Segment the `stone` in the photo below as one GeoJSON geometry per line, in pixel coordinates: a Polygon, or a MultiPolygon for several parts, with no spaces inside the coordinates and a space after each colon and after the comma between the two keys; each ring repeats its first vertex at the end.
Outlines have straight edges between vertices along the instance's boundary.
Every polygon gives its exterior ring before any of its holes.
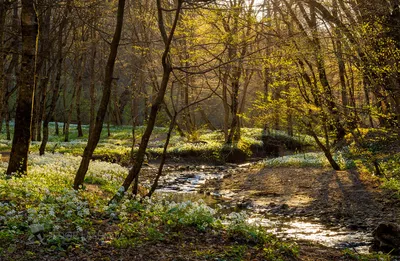
{"type": "Polygon", "coordinates": [[[374,240],[373,244],[372,249],[376,251],[388,252],[392,251],[398,253],[400,249],[400,227],[398,224],[394,223],[390,223],[386,222],[388,223],[382,223],[378,225],[372,233],[374,240]]]}

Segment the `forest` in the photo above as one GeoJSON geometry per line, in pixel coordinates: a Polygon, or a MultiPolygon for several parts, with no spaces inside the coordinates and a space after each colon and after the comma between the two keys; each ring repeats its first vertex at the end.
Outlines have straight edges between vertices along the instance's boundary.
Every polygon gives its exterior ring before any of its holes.
{"type": "Polygon", "coordinates": [[[400,2],[396,0],[37,0],[0,0],[0,260],[322,260],[398,260],[400,256],[400,2]]]}

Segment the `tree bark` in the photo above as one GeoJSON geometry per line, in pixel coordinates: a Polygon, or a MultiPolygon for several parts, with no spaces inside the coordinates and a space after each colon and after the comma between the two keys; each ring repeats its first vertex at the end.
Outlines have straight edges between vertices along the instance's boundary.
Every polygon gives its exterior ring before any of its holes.
{"type": "MultiPolygon", "coordinates": [[[[52,93],[52,97],[48,111],[43,120],[43,137],[41,145],[39,149],[39,154],[44,155],[49,136],[49,123],[54,113],[56,107],[60,92],[61,88],[61,80],[62,68],[64,59],[63,54],[63,48],[65,45],[66,41],[63,41],[63,33],[67,23],[67,18],[70,11],[70,0],[68,0],[67,5],[64,11],[64,16],[59,26],[57,37],[57,47],[58,45],[56,60],[56,73],[55,80],[52,93]]],[[[56,126],[56,133],[58,130],[58,123],[56,126]]]]}
{"type": "MultiPolygon", "coordinates": [[[[165,47],[162,58],[163,74],[162,80],[156,97],[151,107],[150,113],[147,125],[144,133],[142,137],[140,145],[135,160],[134,166],[130,170],[128,175],[122,185],[124,187],[124,191],[128,190],[132,182],[138,175],[141,169],[146,151],[149,140],[155,125],[156,119],[158,112],[162,105],[172,69],[172,65],[169,56],[171,45],[177,25],[182,7],[183,0],[178,0],[177,7],[175,11],[175,17],[169,35],[167,35],[163,15],[163,9],[161,4],[161,0],[157,0],[158,22],[159,29],[164,43],[165,47]]],[[[111,201],[117,201],[121,198],[116,194],[111,201]]]]}
{"type": "Polygon", "coordinates": [[[4,67],[5,63],[5,57],[6,57],[3,53],[4,44],[3,42],[4,34],[4,30],[6,18],[6,7],[7,7],[3,0],[0,0],[0,133],[2,130],[3,117],[3,112],[5,109],[5,96],[7,91],[7,87],[5,79],[4,67]]]}
{"type": "MultiPolygon", "coordinates": [[[[166,140],[164,144],[163,151],[161,158],[161,162],[160,162],[157,174],[152,186],[151,187],[147,195],[149,197],[151,197],[158,185],[159,178],[161,177],[163,168],[165,163],[167,154],[167,150],[172,132],[175,124],[177,114],[175,113],[172,118],[170,124],[166,140]]],[[[188,106],[189,104],[185,105],[188,106]]]]}
{"type": "Polygon", "coordinates": [[[77,90],[79,88],[75,83],[74,87],[73,92],[71,99],[71,102],[68,109],[68,110],[69,111],[64,113],[68,116],[66,116],[66,120],[64,124],[64,142],[69,142],[69,131],[70,123],[72,118],[73,106],[74,105],[73,101],[74,101],[77,90]]]}
{"type": "Polygon", "coordinates": [[[124,17],[125,0],[119,0],[118,3],[117,18],[117,22],[114,35],[111,44],[110,48],[110,52],[105,70],[105,75],[103,87],[103,92],[102,97],[92,132],[89,137],[87,145],[85,148],[81,162],[74,181],[74,189],[78,189],[82,185],[89,166],[90,160],[97,145],[100,138],[101,133],[105,116],[107,112],[107,108],[109,104],[113,77],[114,67],[118,51],[118,48],[121,37],[124,17]]]}
{"type": "Polygon", "coordinates": [[[85,57],[81,58],[81,59],[79,67],[80,69],[77,76],[76,85],[77,90],[76,91],[76,105],[77,123],[78,137],[83,137],[82,123],[81,114],[81,104],[82,84],[82,76],[84,69],[85,61],[85,57]]]}
{"type": "MultiPolygon", "coordinates": [[[[90,62],[90,88],[89,86],[90,94],[90,110],[89,131],[89,137],[93,130],[95,123],[95,110],[97,98],[96,97],[96,90],[95,85],[96,87],[95,80],[95,64],[97,51],[95,41],[95,39],[92,39],[93,43],[91,49],[92,47],[92,52],[90,62]]],[[[93,34],[96,35],[95,31],[93,34]]],[[[95,37],[96,36],[92,37],[95,38],[95,37]]]]}
{"type": "Polygon", "coordinates": [[[18,80],[19,89],[18,90],[17,105],[13,140],[9,163],[7,170],[7,175],[12,175],[16,173],[27,173],[27,163],[29,150],[32,118],[32,111],[35,80],[35,64],[38,30],[38,25],[36,13],[34,7],[34,2],[30,0],[22,0],[21,22],[22,38],[22,62],[21,71],[18,80]]]}
{"type": "Polygon", "coordinates": [[[340,167],[333,158],[332,154],[329,148],[330,147],[327,147],[321,142],[319,138],[316,134],[314,130],[312,128],[311,124],[307,124],[308,131],[312,137],[313,137],[317,144],[319,148],[323,151],[325,156],[334,170],[340,170],[340,167]]]}

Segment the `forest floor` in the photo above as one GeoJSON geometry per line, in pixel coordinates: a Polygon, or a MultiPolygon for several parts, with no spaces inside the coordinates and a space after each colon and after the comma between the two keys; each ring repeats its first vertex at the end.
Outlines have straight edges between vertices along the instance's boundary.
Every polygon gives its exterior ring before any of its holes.
{"type": "MultiPolygon", "coordinates": [[[[130,221],[122,222],[118,219],[112,219],[109,214],[94,211],[90,216],[88,228],[97,232],[99,237],[80,232],[86,238],[82,243],[61,245],[58,248],[30,240],[24,235],[16,240],[26,240],[30,242],[19,241],[20,243],[9,245],[3,256],[4,260],[151,260],[159,261],[164,260],[221,260],[270,260],[295,261],[386,260],[377,255],[361,255],[303,240],[287,240],[283,245],[279,238],[270,237],[262,244],[249,241],[224,229],[207,229],[203,231],[191,226],[184,226],[177,229],[165,229],[165,224],[160,223],[159,213],[164,216],[174,213],[170,211],[151,214],[153,210],[143,215],[142,220],[134,221],[137,217],[134,211],[130,221]],[[146,232],[134,231],[133,238],[139,239],[138,244],[123,240],[123,233],[132,233],[125,229],[131,223],[136,224],[143,224],[146,232]],[[160,233],[151,229],[151,223],[157,224],[160,233]]],[[[331,171],[325,168],[305,167],[288,167],[262,168],[249,166],[239,171],[234,171],[218,182],[207,181],[203,188],[221,192],[222,198],[224,193],[234,192],[237,198],[244,198],[254,205],[268,207],[270,212],[295,218],[297,216],[318,217],[327,224],[336,223],[356,230],[361,229],[369,230],[382,220],[396,221],[399,205],[397,201],[389,198],[387,193],[379,188],[377,180],[371,182],[371,177],[360,175],[353,171],[331,171]]],[[[88,184],[86,190],[87,195],[107,195],[99,185],[88,184]]],[[[107,169],[100,161],[94,170],[107,169]]],[[[70,218],[66,218],[64,222],[70,222],[70,218]]],[[[59,159],[59,155],[54,155],[55,159],[59,159]]],[[[60,207],[60,213],[66,212],[60,207]]],[[[65,164],[71,160],[65,159],[65,164]]],[[[98,175],[95,170],[92,175],[98,175]]],[[[71,162],[71,167],[76,163],[71,162]]],[[[31,174],[27,179],[35,175],[31,174]]],[[[132,200],[129,204],[135,204],[132,200]]]]}
{"type": "MultiPolygon", "coordinates": [[[[328,227],[342,227],[349,230],[362,231],[371,235],[375,227],[382,222],[389,222],[400,223],[400,199],[391,191],[381,188],[379,179],[368,173],[360,173],[355,170],[335,171],[327,168],[305,167],[273,167],[260,169],[256,168],[234,173],[225,177],[222,181],[208,180],[204,187],[206,192],[219,193],[223,199],[228,194],[227,200],[245,199],[245,204],[254,208],[263,208],[267,213],[290,218],[297,218],[301,217],[314,218],[328,227]]],[[[300,250],[300,260],[354,260],[343,256],[340,250],[321,246],[309,242],[299,241],[300,250]]]]}
{"type": "MultiPolygon", "coordinates": [[[[324,261],[347,260],[397,260],[380,254],[361,255],[341,248],[328,247],[315,242],[298,239],[282,239],[270,235],[260,234],[264,243],[251,242],[242,238],[237,232],[253,236],[253,227],[237,230],[234,234],[229,226],[218,227],[218,218],[211,218],[207,229],[197,229],[202,221],[176,226],[184,218],[188,218],[194,211],[201,210],[196,217],[208,219],[213,212],[201,205],[191,206],[181,213],[175,211],[174,205],[155,203],[138,207],[135,200],[127,200],[128,211],[123,210],[120,205],[111,210],[107,208],[107,202],[118,190],[128,170],[121,166],[130,146],[126,130],[120,130],[111,138],[103,138],[104,144],[98,148],[98,155],[108,155],[92,163],[85,182],[86,189],[75,194],[71,188],[72,180],[80,160],[76,155],[80,155],[86,142],[78,140],[66,144],[55,139],[51,145],[52,152],[43,157],[36,155],[38,144],[33,144],[30,156],[30,172],[28,176],[10,180],[1,175],[0,181],[0,260],[172,260],[284,260],[324,261]],[[38,222],[45,225],[44,238],[47,244],[35,240],[29,230],[30,225],[38,222]],[[79,217],[80,207],[91,209],[90,213],[79,217]],[[68,230],[80,237],[69,241],[68,230]],[[120,165],[108,163],[103,160],[116,162],[120,165]],[[67,202],[81,202],[76,205],[67,202]],[[67,215],[72,210],[72,217],[67,215]],[[55,241],[49,236],[55,236],[55,241]]],[[[190,143],[178,140],[170,152],[170,160],[165,169],[171,168],[179,177],[179,168],[183,167],[190,172],[203,164],[214,169],[216,173],[224,172],[222,179],[207,180],[200,190],[206,194],[218,195],[218,200],[241,204],[243,208],[261,209],[266,213],[292,220],[297,218],[314,219],[328,227],[341,227],[351,231],[362,231],[369,235],[378,224],[385,221],[400,223],[400,201],[397,193],[382,188],[381,180],[367,172],[359,171],[354,168],[342,171],[332,171],[321,153],[303,153],[276,158],[270,167],[249,163],[242,167],[225,165],[220,172],[213,164],[220,155],[212,152],[219,149],[219,133],[207,133],[208,143],[190,143]]],[[[9,158],[10,142],[0,143],[0,172],[4,172],[9,158]]],[[[150,157],[149,180],[153,179],[158,162],[150,157]]],[[[153,142],[154,152],[160,150],[161,139],[153,142]]],[[[261,134],[259,130],[248,130],[250,137],[261,134]]],[[[253,138],[249,144],[259,144],[261,139],[253,138]]],[[[165,135],[160,129],[159,136],[165,135]]],[[[142,180],[147,176],[142,172],[142,180]]]]}
{"type": "Polygon", "coordinates": [[[221,181],[209,180],[205,186],[207,191],[219,191],[222,195],[234,192],[236,198],[246,198],[247,204],[266,207],[268,211],[278,214],[292,217],[296,216],[317,217],[326,225],[339,225],[354,230],[363,230],[372,231],[380,222],[400,222],[400,201],[392,192],[380,188],[379,180],[370,174],[360,173],[355,170],[335,171],[330,169],[309,167],[304,168],[290,167],[272,167],[274,168],[251,169],[245,172],[233,173],[221,181]]]}

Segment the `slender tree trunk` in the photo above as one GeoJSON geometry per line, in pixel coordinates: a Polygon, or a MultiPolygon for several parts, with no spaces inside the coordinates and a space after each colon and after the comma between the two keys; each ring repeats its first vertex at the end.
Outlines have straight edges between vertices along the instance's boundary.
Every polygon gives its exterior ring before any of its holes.
{"type": "MultiPolygon", "coordinates": [[[[62,99],[62,104],[63,108],[62,119],[63,123],[62,134],[65,135],[66,127],[67,115],[67,90],[66,86],[63,90],[62,99]]],[[[65,84],[67,84],[66,82],[65,84]]]]}
{"type": "MultiPolygon", "coordinates": [[[[150,190],[147,195],[149,197],[151,197],[158,185],[158,182],[162,174],[163,169],[166,159],[167,154],[167,150],[172,132],[175,124],[177,114],[175,113],[172,119],[171,120],[168,131],[166,140],[164,144],[163,151],[161,158],[161,159],[156,177],[150,190]]],[[[188,106],[189,104],[185,105],[188,106]]]]}
{"type": "Polygon", "coordinates": [[[229,129],[229,124],[230,108],[228,102],[228,72],[225,72],[224,76],[223,74],[222,85],[222,99],[224,111],[224,123],[223,127],[224,133],[224,139],[226,143],[228,141],[229,129]]]}
{"type": "MultiPolygon", "coordinates": [[[[2,129],[2,123],[3,119],[2,117],[6,118],[8,117],[9,119],[9,110],[8,106],[10,98],[17,89],[17,87],[14,87],[10,92],[9,89],[9,84],[12,80],[12,76],[13,72],[17,75],[17,67],[19,60],[18,54],[16,49],[14,46],[14,53],[13,53],[11,61],[7,70],[5,73],[3,84],[3,89],[5,93],[3,100],[4,107],[3,108],[3,113],[0,112],[0,133],[2,129]]],[[[17,41],[16,39],[15,43],[15,45],[17,41]]]]}
{"type": "MultiPolygon", "coordinates": [[[[48,60],[50,59],[50,54],[51,50],[53,50],[50,38],[51,24],[52,8],[48,8],[44,11],[44,16],[40,19],[41,23],[41,30],[40,28],[41,35],[41,39],[42,43],[39,47],[39,56],[42,56],[38,65],[37,71],[41,70],[41,74],[37,82],[39,86],[38,90],[39,98],[38,96],[39,105],[38,103],[37,117],[35,120],[37,135],[36,139],[41,142],[42,136],[42,121],[45,116],[47,96],[47,91],[48,85],[53,68],[48,60]]],[[[50,4],[47,1],[46,4],[50,4]]],[[[39,41],[40,44],[40,38],[39,41]]]]}
{"type": "Polygon", "coordinates": [[[132,130],[132,134],[131,153],[131,163],[135,162],[134,161],[134,149],[136,141],[135,132],[137,124],[138,111],[137,108],[138,108],[136,99],[135,90],[132,90],[131,107],[131,112],[132,130]]]}
{"type": "Polygon", "coordinates": [[[207,125],[209,129],[213,130],[213,131],[217,130],[215,126],[212,123],[207,116],[207,115],[204,110],[201,106],[198,106],[198,109],[203,120],[207,125]]]}
{"type": "MultiPolygon", "coordinates": [[[[62,55],[62,44],[59,39],[58,43],[59,45],[57,64],[55,80],[52,93],[52,97],[48,111],[45,116],[43,120],[43,137],[40,148],[39,149],[39,153],[40,155],[44,155],[49,136],[49,124],[55,110],[59,96],[61,88],[61,77],[63,60],[62,55]]],[[[59,129],[58,122],[56,122],[56,134],[58,137],[59,133],[59,129]]]]}
{"type": "Polygon", "coordinates": [[[124,187],[125,191],[127,191],[132,182],[136,177],[139,173],[143,162],[146,150],[150,137],[155,125],[156,117],[158,112],[161,107],[162,103],[169,80],[170,74],[172,70],[169,64],[164,67],[163,76],[162,82],[156,99],[152,105],[146,129],[142,137],[138,152],[136,156],[134,166],[130,169],[129,173],[122,186],[124,187]]]}
{"type": "Polygon", "coordinates": [[[344,128],[340,121],[340,117],[339,113],[326,72],[324,59],[318,34],[317,20],[316,15],[316,9],[314,5],[310,5],[310,15],[308,16],[302,4],[298,4],[303,15],[307,22],[309,27],[312,31],[312,37],[311,41],[314,46],[314,56],[316,63],[318,72],[319,80],[323,89],[327,108],[332,116],[332,127],[334,128],[336,136],[336,143],[342,141],[346,133],[344,128]]]}
{"type": "Polygon", "coordinates": [[[16,115],[13,140],[9,163],[7,170],[7,175],[12,175],[18,172],[23,173],[27,173],[27,163],[29,150],[32,119],[32,111],[35,80],[35,64],[38,30],[38,26],[36,14],[33,1],[27,0],[21,0],[22,5],[21,18],[22,40],[22,62],[21,71],[18,80],[18,93],[16,115]]]}
{"type": "MultiPolygon", "coordinates": [[[[334,42],[336,46],[336,56],[338,64],[339,74],[340,83],[341,89],[341,94],[343,110],[345,116],[349,115],[348,114],[348,99],[346,82],[345,78],[346,68],[345,63],[343,59],[343,54],[342,39],[343,41],[342,33],[340,29],[336,27],[334,31],[335,31],[335,38],[334,42]]],[[[333,2],[333,14],[338,20],[339,18],[339,13],[338,2],[335,0],[333,2]]]]}
{"type": "MultiPolygon", "coordinates": [[[[239,107],[239,114],[243,114],[245,110],[245,107],[247,99],[248,86],[250,85],[251,80],[253,76],[253,71],[250,71],[248,70],[246,75],[244,84],[243,85],[242,99],[241,99],[239,107]]],[[[243,123],[241,119],[240,122],[238,126],[239,128],[243,127],[243,123]]]]}
{"type": "MultiPolygon", "coordinates": [[[[231,85],[232,85],[231,102],[231,111],[232,119],[229,132],[226,143],[229,144],[236,143],[240,138],[240,128],[238,128],[239,122],[239,117],[238,113],[239,107],[239,91],[241,75],[242,75],[241,66],[237,65],[233,70],[232,80],[231,85]]],[[[240,63],[242,62],[241,60],[240,63]]]]}
{"type": "Polygon", "coordinates": [[[0,0],[0,134],[2,130],[3,118],[3,113],[6,109],[4,105],[5,105],[5,96],[8,90],[7,89],[5,78],[6,77],[4,72],[5,62],[6,55],[3,52],[3,42],[5,25],[6,17],[6,7],[7,7],[3,0],[0,0]]]}
{"type": "MultiPolygon", "coordinates": [[[[55,80],[52,93],[52,97],[48,111],[43,120],[43,137],[41,145],[39,149],[39,154],[44,155],[49,136],[49,123],[53,115],[56,108],[57,103],[59,96],[61,88],[61,78],[63,62],[63,47],[65,46],[65,42],[63,40],[63,33],[66,26],[67,20],[68,15],[70,11],[70,0],[68,0],[67,5],[64,11],[64,16],[62,21],[59,26],[57,37],[57,46],[58,46],[56,59],[56,73],[55,80]]],[[[56,133],[58,130],[58,124],[56,124],[56,133]]],[[[59,133],[56,134],[59,135],[59,133]]]]}
{"type": "MultiPolygon", "coordinates": [[[[163,74],[162,80],[156,97],[152,105],[147,125],[140,144],[138,152],[135,159],[135,164],[130,170],[128,175],[122,185],[125,191],[128,190],[132,182],[138,175],[141,169],[146,151],[149,140],[155,125],[156,119],[158,112],[162,105],[172,69],[171,60],[170,62],[169,55],[172,41],[176,28],[179,19],[180,13],[182,8],[183,0],[178,0],[177,7],[175,13],[175,17],[169,35],[167,35],[164,22],[163,13],[163,9],[161,5],[161,0],[157,0],[158,20],[158,25],[164,42],[165,48],[162,58],[163,74]]],[[[116,195],[111,201],[119,200],[120,196],[116,195]]]]}
{"type": "Polygon", "coordinates": [[[106,114],[110,99],[112,84],[114,68],[115,63],[117,55],[119,43],[121,38],[124,16],[125,0],[119,0],[118,3],[117,18],[117,22],[114,35],[111,44],[110,48],[110,52],[105,70],[105,75],[103,87],[103,93],[100,105],[97,114],[93,130],[89,137],[87,145],[85,148],[81,162],[74,181],[74,189],[78,189],[82,185],[89,166],[90,160],[97,145],[100,138],[104,120],[106,114]]]}
{"type": "Polygon", "coordinates": [[[43,1],[43,5],[44,6],[39,5],[37,12],[39,14],[38,19],[41,26],[40,29],[40,33],[38,41],[38,52],[36,64],[35,87],[35,98],[34,102],[32,123],[31,130],[31,139],[35,141],[41,139],[40,129],[42,118],[42,110],[41,112],[42,99],[45,95],[47,84],[46,80],[47,76],[46,64],[49,57],[51,42],[49,38],[49,34],[51,22],[51,12],[52,8],[43,8],[43,6],[47,7],[47,1],[43,1]]]}
{"type": "Polygon", "coordinates": [[[81,104],[82,84],[82,76],[84,68],[85,62],[85,57],[81,58],[80,67],[81,68],[78,73],[76,84],[76,89],[77,87],[76,94],[76,105],[77,123],[78,137],[83,137],[82,125],[81,112],[81,104]]]}
{"type": "MultiPolygon", "coordinates": [[[[164,101],[164,106],[162,107],[166,113],[169,119],[171,120],[173,119],[173,115],[172,114],[168,108],[168,107],[165,103],[164,101]]],[[[177,128],[178,134],[179,132],[180,137],[185,137],[185,134],[182,129],[176,121],[175,120],[175,124],[177,128]]]]}
{"type": "Polygon", "coordinates": [[[110,95],[114,98],[112,98],[113,102],[112,101],[113,106],[110,106],[110,111],[112,108],[113,115],[115,120],[114,124],[118,126],[121,126],[122,124],[122,116],[120,113],[120,102],[118,98],[118,86],[115,82],[112,84],[114,87],[112,91],[112,95],[110,95]]]}
{"type": "Polygon", "coordinates": [[[55,122],[55,135],[58,136],[59,136],[59,125],[57,119],[55,122]]]}
{"type": "Polygon", "coordinates": [[[65,125],[64,130],[64,142],[69,142],[69,130],[71,119],[72,119],[73,105],[74,104],[73,101],[75,98],[76,92],[78,87],[75,83],[74,87],[70,105],[68,109],[68,110],[69,111],[64,113],[67,114],[65,123],[63,124],[65,125]]]}
{"type": "Polygon", "coordinates": [[[111,136],[110,125],[111,118],[110,116],[111,112],[110,114],[110,108],[107,113],[107,137],[110,137],[111,136]]]}
{"type": "MultiPolygon", "coordinates": [[[[270,87],[271,80],[270,71],[266,64],[265,67],[263,71],[263,83],[264,99],[263,99],[265,104],[267,104],[270,90],[269,91],[270,87]]],[[[267,126],[269,126],[268,122],[265,122],[263,128],[264,133],[265,133],[271,129],[267,126]]]]}
{"type": "Polygon", "coordinates": [[[316,134],[311,125],[312,124],[307,124],[308,131],[312,137],[313,137],[317,144],[319,148],[323,151],[325,156],[334,170],[340,170],[340,167],[333,158],[332,154],[329,148],[330,147],[327,147],[321,142],[319,138],[316,134]]]}
{"type": "Polygon", "coordinates": [[[93,130],[95,123],[95,111],[97,99],[96,96],[95,81],[95,67],[96,55],[97,51],[95,42],[94,44],[93,42],[92,48],[92,52],[90,62],[90,110],[89,131],[89,137],[93,131],[93,130]]]}
{"type": "Polygon", "coordinates": [[[47,87],[49,79],[49,78],[47,75],[45,79],[42,79],[41,85],[40,98],[40,102],[38,107],[37,118],[35,124],[37,125],[36,130],[37,128],[36,139],[37,141],[41,141],[42,137],[41,133],[42,129],[41,127],[42,125],[42,121],[44,118],[46,102],[47,94],[47,87]]]}
{"type": "MultiPolygon", "coordinates": [[[[6,111],[5,121],[6,125],[6,134],[7,138],[5,139],[10,140],[11,140],[10,122],[10,115],[9,111],[6,111]]],[[[8,101],[6,101],[6,105],[5,103],[6,108],[8,108],[8,101]]]]}

